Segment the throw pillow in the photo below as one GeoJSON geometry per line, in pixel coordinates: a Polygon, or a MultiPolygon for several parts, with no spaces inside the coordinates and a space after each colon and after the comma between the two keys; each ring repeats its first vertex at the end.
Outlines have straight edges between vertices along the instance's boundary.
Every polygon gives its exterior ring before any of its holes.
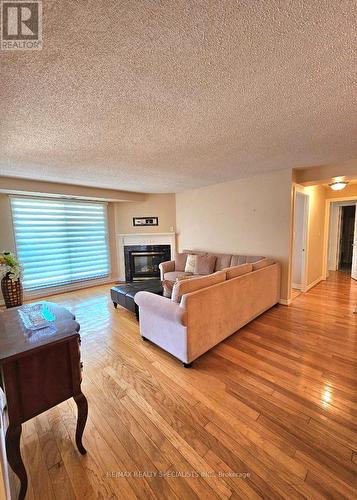
{"type": "Polygon", "coordinates": [[[175,256],[175,271],[184,271],[185,269],[186,262],[187,258],[187,254],[183,253],[177,253],[175,256]]]}
{"type": "Polygon", "coordinates": [[[211,274],[214,272],[215,265],[217,257],[214,255],[197,255],[195,266],[194,274],[202,275],[206,275],[211,274]]]}
{"type": "Polygon", "coordinates": [[[189,272],[194,273],[195,269],[196,259],[197,259],[197,255],[192,254],[188,254],[185,266],[185,272],[189,272]]]}

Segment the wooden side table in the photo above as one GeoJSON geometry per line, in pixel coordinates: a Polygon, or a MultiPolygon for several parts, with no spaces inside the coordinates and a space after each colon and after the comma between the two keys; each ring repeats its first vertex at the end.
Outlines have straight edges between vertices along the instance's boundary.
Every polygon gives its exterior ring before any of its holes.
{"type": "Polygon", "coordinates": [[[50,327],[42,330],[32,331],[26,329],[19,315],[18,308],[10,309],[0,313],[0,358],[1,378],[0,383],[5,394],[8,425],[5,438],[7,459],[9,464],[20,481],[19,499],[24,499],[27,491],[27,475],[21,456],[20,449],[21,425],[28,420],[62,402],[73,397],[77,405],[78,413],[76,432],[76,444],[81,455],[87,453],[82,443],[82,437],[87,417],[88,407],[87,401],[81,390],[81,373],[79,324],[75,321],[75,317],[66,309],[49,302],[40,302],[46,305],[55,318],[50,327]]]}

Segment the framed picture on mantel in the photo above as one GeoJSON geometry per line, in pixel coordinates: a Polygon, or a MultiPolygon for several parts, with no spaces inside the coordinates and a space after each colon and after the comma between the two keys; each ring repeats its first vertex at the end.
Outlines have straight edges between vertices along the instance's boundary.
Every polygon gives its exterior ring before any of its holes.
{"type": "Polygon", "coordinates": [[[133,220],[133,226],[158,226],[158,217],[134,217],[133,220]]]}

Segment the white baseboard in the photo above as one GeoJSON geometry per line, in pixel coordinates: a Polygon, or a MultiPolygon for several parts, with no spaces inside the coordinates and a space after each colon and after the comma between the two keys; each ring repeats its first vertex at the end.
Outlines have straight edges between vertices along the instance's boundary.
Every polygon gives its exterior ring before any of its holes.
{"type": "MultiPolygon", "coordinates": [[[[324,280],[323,276],[321,276],[313,282],[306,286],[306,288],[302,290],[300,287],[300,285],[292,284],[292,288],[301,289],[301,291],[305,293],[306,292],[315,286],[319,283],[324,280]]],[[[283,305],[288,306],[292,303],[292,299],[282,299],[282,297],[279,301],[279,304],[283,305]]]]}
{"type": "Polygon", "coordinates": [[[296,289],[301,290],[302,286],[300,285],[302,284],[292,283],[292,288],[296,289]]]}
{"type": "Polygon", "coordinates": [[[104,279],[92,280],[84,282],[75,283],[75,284],[53,287],[46,288],[24,293],[24,300],[30,300],[59,294],[78,290],[111,283],[114,281],[113,278],[106,278],[104,279]]]}
{"type": "Polygon", "coordinates": [[[308,285],[306,287],[303,291],[306,293],[308,291],[319,283],[324,280],[323,276],[321,276],[314,281],[308,285]]]}
{"type": "MultiPolygon", "coordinates": [[[[54,287],[50,287],[36,290],[29,292],[24,291],[24,301],[43,298],[53,295],[64,293],[97,286],[118,282],[120,278],[116,277],[112,277],[94,280],[90,280],[81,282],[74,283],[70,285],[65,285],[54,287]]],[[[5,303],[3,299],[0,299],[0,306],[5,306],[5,303]]]]}

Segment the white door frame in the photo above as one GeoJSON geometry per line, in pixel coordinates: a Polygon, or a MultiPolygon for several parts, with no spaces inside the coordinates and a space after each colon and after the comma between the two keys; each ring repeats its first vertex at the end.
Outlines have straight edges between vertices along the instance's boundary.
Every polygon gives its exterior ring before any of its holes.
{"type": "MultiPolygon", "coordinates": [[[[295,232],[295,218],[296,204],[297,194],[303,195],[305,198],[304,214],[303,223],[303,252],[301,262],[301,291],[306,293],[307,289],[307,255],[309,240],[309,221],[310,199],[310,195],[305,192],[304,188],[297,185],[295,185],[294,194],[294,206],[293,229],[292,256],[294,254],[294,246],[295,240],[294,236],[295,232]]],[[[296,284],[291,283],[291,288],[296,284]]]]}
{"type": "MultiPolygon", "coordinates": [[[[324,247],[323,258],[323,279],[327,279],[329,275],[328,264],[329,237],[330,223],[331,205],[332,203],[345,202],[351,201],[357,203],[357,197],[356,196],[352,197],[331,198],[326,200],[325,221],[324,247]]],[[[357,211],[357,205],[356,208],[357,211]]]]}
{"type": "Polygon", "coordinates": [[[330,218],[329,223],[328,246],[328,252],[327,271],[337,271],[338,269],[340,254],[340,244],[342,224],[342,209],[343,205],[339,202],[330,204],[330,218]]]}
{"type": "Polygon", "coordinates": [[[354,229],[353,244],[352,263],[351,274],[351,278],[357,281],[357,202],[356,200],[355,211],[355,218],[354,229]]]}

